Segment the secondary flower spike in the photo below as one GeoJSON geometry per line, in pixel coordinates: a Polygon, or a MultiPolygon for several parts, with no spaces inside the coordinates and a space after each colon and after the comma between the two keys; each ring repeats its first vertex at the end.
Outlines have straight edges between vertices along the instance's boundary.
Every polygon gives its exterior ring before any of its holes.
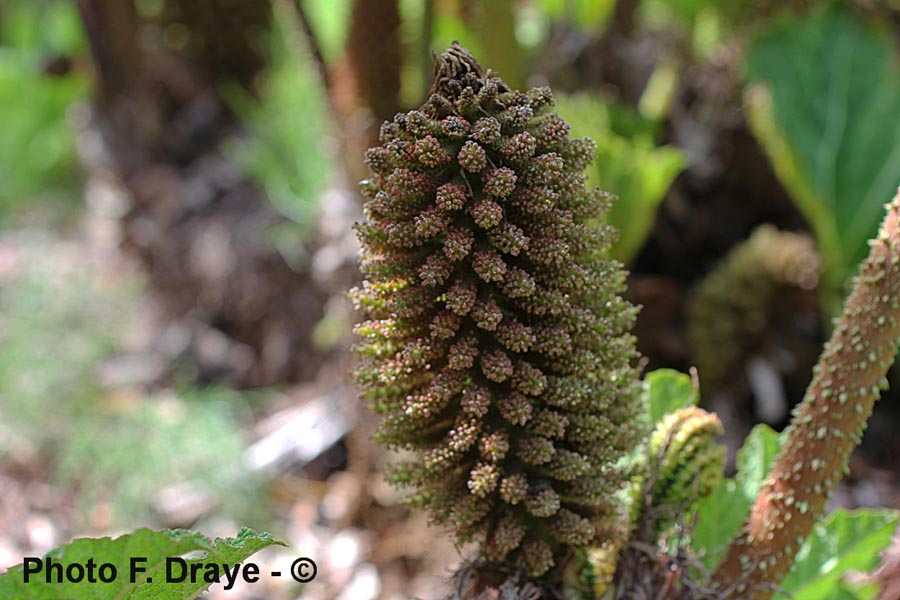
{"type": "Polygon", "coordinates": [[[595,220],[609,208],[610,197],[597,189],[587,191],[583,171],[594,158],[594,143],[587,139],[569,139],[569,126],[550,109],[553,101],[549,88],[513,91],[491,71],[484,72],[469,52],[456,43],[436,59],[433,93],[420,109],[398,116],[381,127],[381,145],[366,153],[373,178],[361,183],[366,221],[358,226],[364,282],[353,298],[366,319],[358,328],[363,365],[356,374],[364,397],[383,418],[377,438],[391,447],[412,451],[410,460],[393,466],[389,480],[415,488],[414,500],[429,509],[434,522],[451,526],[460,541],[479,540],[483,562],[513,564],[534,578],[545,574],[574,548],[603,542],[620,529],[622,514],[615,496],[630,476],[624,459],[643,436],[633,337],[629,333],[636,310],[619,296],[625,282],[621,266],[604,255],[616,232],[595,220]]]}

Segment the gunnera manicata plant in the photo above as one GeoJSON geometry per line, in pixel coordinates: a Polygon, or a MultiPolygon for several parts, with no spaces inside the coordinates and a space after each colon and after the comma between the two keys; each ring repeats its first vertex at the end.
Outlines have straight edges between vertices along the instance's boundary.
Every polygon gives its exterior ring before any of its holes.
{"type": "Polygon", "coordinates": [[[629,332],[637,310],[622,298],[624,271],[604,253],[614,240],[615,230],[594,221],[609,208],[611,197],[598,189],[586,190],[583,169],[593,161],[595,146],[589,139],[569,139],[569,126],[553,111],[550,89],[511,90],[495,73],[483,69],[469,52],[456,43],[436,59],[434,84],[426,104],[381,126],[380,145],[365,155],[373,177],[361,183],[366,221],[358,226],[364,284],[352,294],[366,320],[358,326],[362,364],[356,375],[364,397],[383,418],[376,439],[393,448],[412,451],[411,459],[391,466],[389,481],[414,488],[413,502],[428,509],[434,523],[450,526],[460,542],[480,541],[477,564],[511,569],[547,581],[560,575],[573,550],[620,536],[628,520],[616,496],[632,475],[628,456],[645,435],[633,337],[629,332]]]}

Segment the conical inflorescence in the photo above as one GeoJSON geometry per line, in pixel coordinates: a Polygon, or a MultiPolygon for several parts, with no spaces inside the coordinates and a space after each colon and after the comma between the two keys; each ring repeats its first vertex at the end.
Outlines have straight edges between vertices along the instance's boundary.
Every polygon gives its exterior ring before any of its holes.
{"type": "Polygon", "coordinates": [[[456,44],[437,59],[431,98],[418,110],[399,115],[381,128],[380,145],[366,154],[373,177],[362,184],[366,222],[358,226],[364,284],[353,295],[366,320],[358,327],[363,364],[356,375],[364,397],[383,418],[377,438],[392,447],[412,451],[409,461],[394,465],[388,478],[416,489],[415,500],[429,509],[434,522],[451,526],[460,541],[480,540],[483,561],[516,565],[533,578],[545,574],[570,548],[602,542],[622,529],[616,495],[630,475],[627,458],[643,435],[632,326],[636,310],[620,297],[625,280],[620,265],[605,256],[615,231],[595,221],[609,206],[610,197],[598,190],[586,190],[583,170],[594,158],[594,143],[587,139],[569,139],[569,126],[551,110],[552,96],[547,88],[513,92],[491,71],[483,72],[469,52],[456,44]]]}

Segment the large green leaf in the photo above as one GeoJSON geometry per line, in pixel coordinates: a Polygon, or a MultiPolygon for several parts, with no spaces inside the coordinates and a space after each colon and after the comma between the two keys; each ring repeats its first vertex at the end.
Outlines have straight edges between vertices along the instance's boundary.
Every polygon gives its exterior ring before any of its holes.
{"type": "Polygon", "coordinates": [[[678,371],[670,369],[659,369],[647,374],[644,381],[644,386],[651,425],[660,421],[664,416],[681,408],[697,405],[699,397],[699,391],[694,385],[689,376],[678,371]]]}
{"type": "Polygon", "coordinates": [[[670,146],[656,147],[647,139],[629,139],[611,135],[605,140],[601,140],[594,166],[594,175],[589,175],[589,180],[594,180],[604,189],[617,195],[618,199],[613,205],[608,220],[619,232],[619,239],[613,247],[611,253],[614,258],[628,264],[637,256],[651,230],[658,207],[675,178],[685,168],[685,160],[680,150],[670,146]]]}
{"type": "Polygon", "coordinates": [[[692,546],[701,557],[701,561],[707,569],[712,569],[716,564],[745,521],[766,476],[770,470],[780,448],[779,435],[767,425],[762,424],[755,427],[745,441],[737,456],[737,473],[735,478],[727,480],[709,496],[701,500],[697,509],[697,522],[692,534],[692,546]]]}
{"type": "Polygon", "coordinates": [[[670,146],[657,146],[649,133],[652,123],[640,123],[639,117],[633,116],[634,130],[626,134],[613,130],[614,119],[622,120],[619,108],[596,97],[582,94],[574,96],[556,95],[557,112],[572,126],[572,135],[589,137],[598,143],[594,164],[588,170],[588,182],[618,196],[607,219],[619,232],[619,237],[611,252],[613,257],[627,264],[634,258],[643,245],[651,229],[658,206],[675,177],[686,166],[682,151],[670,146]]]}
{"type": "MultiPolygon", "coordinates": [[[[835,592],[842,587],[841,577],[849,571],[869,571],[877,565],[880,553],[889,543],[897,527],[898,513],[892,510],[850,510],[838,509],[817,526],[799,551],[792,569],[781,586],[786,594],[779,594],[777,598],[792,598],[796,600],[830,600],[836,597],[835,592]]],[[[844,586],[842,597],[852,598],[859,596],[844,586]]]]}
{"type": "MultiPolygon", "coordinates": [[[[115,567],[117,574],[115,580],[108,583],[82,581],[78,583],[47,583],[43,573],[30,575],[29,583],[24,583],[24,565],[16,565],[0,578],[0,598],[14,598],[18,600],[59,600],[76,598],[80,600],[188,600],[196,597],[212,585],[201,578],[198,582],[166,583],[166,558],[182,557],[189,566],[193,563],[211,563],[226,564],[230,567],[243,561],[263,548],[274,545],[286,545],[266,533],[259,533],[245,528],[238,533],[236,538],[217,538],[214,542],[198,533],[185,530],[152,531],[144,528],[117,538],[81,538],[53,550],[45,557],[63,565],[79,564],[84,565],[91,559],[97,566],[107,562],[115,567]],[[147,570],[139,573],[135,568],[135,582],[131,583],[131,559],[147,559],[135,565],[147,570]],[[187,553],[199,553],[199,557],[183,558],[187,553]]],[[[181,573],[176,566],[171,573],[176,576],[181,573]]]]}
{"type": "Polygon", "coordinates": [[[826,260],[826,275],[833,288],[839,286],[867,253],[866,241],[873,236],[883,213],[883,202],[892,195],[900,179],[900,67],[894,45],[884,33],[867,27],[851,15],[840,12],[825,12],[799,19],[779,20],[754,42],[747,57],[747,79],[752,83],[765,84],[765,88],[755,86],[746,97],[752,127],[773,161],[775,170],[814,230],[826,260]]]}
{"type": "Polygon", "coordinates": [[[352,9],[351,0],[334,0],[327,2],[321,2],[313,0],[302,0],[301,5],[315,35],[324,58],[329,65],[335,64],[340,60],[348,33],[350,16],[352,9]]]}

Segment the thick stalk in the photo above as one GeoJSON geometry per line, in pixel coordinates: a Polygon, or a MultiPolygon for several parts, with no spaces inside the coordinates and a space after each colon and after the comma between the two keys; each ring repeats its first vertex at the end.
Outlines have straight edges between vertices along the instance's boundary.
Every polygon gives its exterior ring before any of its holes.
{"type": "Polygon", "coordinates": [[[141,70],[142,55],[138,44],[137,25],[137,17],[132,3],[115,0],[77,0],[76,4],[81,15],[97,71],[99,94],[104,101],[109,100],[110,96],[127,91],[141,70]]]}
{"type": "Polygon", "coordinates": [[[373,116],[379,121],[392,118],[399,109],[398,92],[400,88],[400,76],[403,54],[399,35],[401,22],[397,0],[354,0],[347,44],[347,55],[350,71],[355,80],[357,99],[370,108],[373,116]]]}
{"type": "Polygon", "coordinates": [[[336,117],[343,134],[342,149],[343,161],[351,180],[358,180],[367,177],[367,170],[362,160],[365,150],[377,142],[380,122],[391,119],[400,110],[399,97],[403,52],[400,37],[401,19],[397,0],[354,0],[352,10],[345,55],[330,74],[331,85],[329,92],[336,117]]]}
{"type": "Polygon", "coordinates": [[[481,7],[483,12],[480,33],[480,42],[484,48],[486,63],[498,72],[503,74],[504,79],[513,89],[519,89],[525,87],[524,56],[515,34],[515,12],[512,0],[482,0],[481,7]]]}
{"type": "Polygon", "coordinates": [[[851,453],[860,440],[875,401],[886,384],[885,376],[894,359],[900,337],[900,198],[899,194],[887,207],[887,215],[856,280],[841,317],[814,371],[813,379],[787,431],[784,447],[758,497],[742,533],[733,541],[728,553],[713,575],[713,583],[721,590],[730,590],[729,596],[768,599],[792,565],[794,555],[823,512],[828,497],[846,469],[851,453]]]}

